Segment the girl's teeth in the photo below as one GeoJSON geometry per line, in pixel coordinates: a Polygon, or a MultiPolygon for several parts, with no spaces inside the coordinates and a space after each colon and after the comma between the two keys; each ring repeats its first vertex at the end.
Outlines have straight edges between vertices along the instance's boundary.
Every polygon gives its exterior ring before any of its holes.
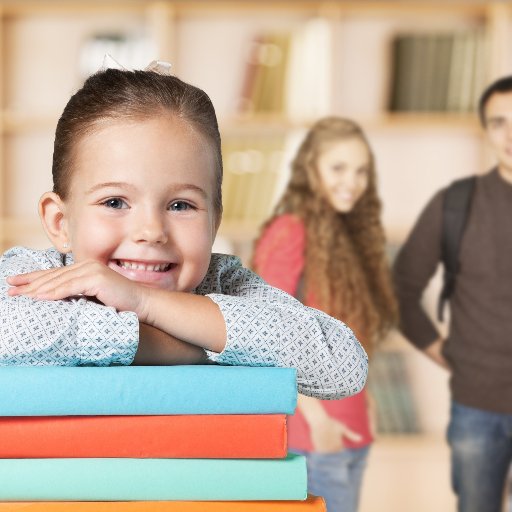
{"type": "Polygon", "coordinates": [[[126,269],[136,270],[151,271],[160,272],[164,271],[168,268],[168,264],[148,265],[143,264],[123,261],[119,260],[118,263],[119,266],[126,269]]]}

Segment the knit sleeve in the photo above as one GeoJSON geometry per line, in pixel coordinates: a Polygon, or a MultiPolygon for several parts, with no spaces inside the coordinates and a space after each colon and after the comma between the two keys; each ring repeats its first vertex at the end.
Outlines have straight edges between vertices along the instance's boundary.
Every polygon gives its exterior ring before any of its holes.
{"type": "Polygon", "coordinates": [[[295,216],[286,214],[278,217],[268,226],[259,241],[255,249],[254,258],[255,271],[268,283],[292,295],[296,295],[298,283],[304,268],[304,255],[306,234],[303,222],[295,216]]]}
{"type": "Polygon", "coordinates": [[[400,310],[401,329],[406,338],[419,349],[424,349],[440,337],[438,330],[423,308],[422,303],[423,293],[436,270],[441,258],[442,207],[443,203],[444,190],[435,195],[425,208],[419,217],[409,236],[399,252],[394,265],[394,282],[400,310]]]}
{"type": "Polygon", "coordinates": [[[0,259],[0,366],[30,365],[35,366],[60,366],[130,364],[134,358],[138,343],[138,319],[134,312],[118,312],[113,308],[89,300],[83,297],[52,301],[36,300],[23,296],[8,296],[7,291],[9,286],[4,279],[8,276],[44,269],[52,268],[52,263],[45,255],[45,251],[33,251],[22,248],[13,248],[0,259]]]}
{"type": "Polygon", "coordinates": [[[266,283],[257,275],[242,266],[238,258],[214,254],[208,275],[195,292],[207,296],[217,304],[224,318],[227,332],[226,346],[221,353],[206,351],[211,360],[219,364],[292,367],[297,369],[297,385],[300,393],[324,399],[337,399],[358,393],[364,387],[368,369],[367,356],[352,332],[346,325],[318,310],[306,306],[285,292],[266,283]]]}

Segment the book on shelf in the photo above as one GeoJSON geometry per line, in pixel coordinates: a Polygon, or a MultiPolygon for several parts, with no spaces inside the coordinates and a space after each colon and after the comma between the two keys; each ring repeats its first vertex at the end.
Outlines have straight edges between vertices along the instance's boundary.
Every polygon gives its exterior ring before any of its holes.
{"type": "Polygon", "coordinates": [[[224,501],[208,502],[202,501],[198,502],[190,501],[146,501],[94,502],[58,502],[54,501],[44,502],[0,503],[0,512],[302,512],[308,510],[315,512],[326,512],[324,500],[320,497],[309,495],[306,500],[261,501],[224,501]]]}
{"type": "Polygon", "coordinates": [[[431,110],[437,112],[448,111],[449,82],[450,78],[451,58],[453,47],[454,37],[450,34],[439,34],[434,40],[433,63],[432,72],[434,76],[432,82],[431,110]]]}
{"type": "Polygon", "coordinates": [[[435,33],[400,34],[395,37],[392,44],[392,69],[389,105],[391,111],[404,112],[450,112],[461,113],[474,111],[480,94],[485,85],[489,49],[483,29],[472,29],[466,31],[435,33]]]}
{"type": "Polygon", "coordinates": [[[246,62],[241,85],[239,103],[239,112],[244,115],[270,114],[300,121],[315,119],[329,112],[331,80],[332,54],[331,28],[327,20],[320,18],[312,18],[291,31],[270,31],[254,35],[249,43],[246,62]]]}
{"type": "Polygon", "coordinates": [[[178,366],[130,366],[94,367],[3,367],[0,373],[0,416],[140,415],[221,414],[292,414],[295,409],[297,397],[296,380],[296,370],[289,368],[206,365],[178,366]]]}
{"type": "Polygon", "coordinates": [[[269,32],[255,35],[250,44],[241,89],[239,103],[241,113],[249,114],[260,113],[282,114],[284,110],[284,98],[286,86],[286,75],[291,35],[287,32],[269,32]]]}
{"type": "Polygon", "coordinates": [[[331,92],[333,57],[332,52],[333,46],[331,28],[329,21],[322,18],[313,18],[302,24],[300,29],[295,30],[292,35],[286,84],[287,88],[285,96],[286,100],[285,109],[287,118],[301,122],[314,120],[330,113],[331,109],[331,92]]]}
{"type": "Polygon", "coordinates": [[[369,369],[368,388],[375,399],[377,407],[377,424],[379,432],[385,434],[411,434],[419,432],[419,428],[415,406],[405,360],[404,354],[399,351],[379,351],[371,360],[369,369]]]}
{"type": "Polygon", "coordinates": [[[226,136],[223,145],[223,152],[225,164],[225,171],[223,187],[224,207],[223,217],[224,221],[238,223],[242,225],[258,226],[265,222],[270,216],[275,199],[275,189],[281,169],[285,139],[284,135],[268,134],[261,134],[257,135],[248,135],[226,136]]]}
{"type": "Polygon", "coordinates": [[[239,500],[305,500],[307,496],[307,481],[305,460],[302,456],[291,454],[283,459],[180,459],[89,458],[0,459],[0,501],[135,501],[188,500],[200,501],[239,500]]]}
{"type": "Polygon", "coordinates": [[[0,417],[0,458],[93,458],[97,457],[122,458],[255,458],[285,458],[287,451],[286,415],[256,415],[252,414],[238,415],[221,415],[87,416],[62,416],[0,417]]]}

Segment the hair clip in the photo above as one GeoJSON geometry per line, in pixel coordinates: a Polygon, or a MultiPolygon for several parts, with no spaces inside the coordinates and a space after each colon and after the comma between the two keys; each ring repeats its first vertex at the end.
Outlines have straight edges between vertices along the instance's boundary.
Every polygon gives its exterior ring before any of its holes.
{"type": "Polygon", "coordinates": [[[127,68],[126,68],[116,61],[110,54],[106,53],[104,57],[102,65],[99,71],[104,71],[108,69],[116,69],[124,71],[127,71],[127,68]]]}
{"type": "Polygon", "coordinates": [[[149,65],[144,68],[144,71],[151,71],[157,73],[161,75],[170,75],[171,73],[171,64],[167,62],[158,60],[153,60],[149,65]]]}
{"type": "MultiPolygon", "coordinates": [[[[152,60],[142,71],[149,71],[157,73],[161,75],[171,75],[171,64],[167,62],[158,60],[152,60]]],[[[129,69],[123,66],[118,62],[109,54],[107,53],[104,57],[102,66],[99,71],[104,71],[108,69],[116,69],[124,71],[129,71],[129,69]]]]}

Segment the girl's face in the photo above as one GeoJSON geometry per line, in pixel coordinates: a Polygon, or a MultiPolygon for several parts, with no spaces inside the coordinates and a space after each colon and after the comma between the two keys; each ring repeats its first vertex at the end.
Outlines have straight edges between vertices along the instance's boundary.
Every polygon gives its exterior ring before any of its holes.
{"type": "Polygon", "coordinates": [[[354,137],[329,143],[322,152],[321,151],[317,160],[317,169],[323,191],[330,205],[339,213],[349,213],[368,187],[370,167],[370,156],[366,144],[358,138],[354,137]]]}
{"type": "Polygon", "coordinates": [[[201,282],[207,271],[217,226],[213,203],[215,162],[212,150],[202,137],[180,120],[170,116],[131,122],[123,120],[111,122],[81,140],[75,149],[73,174],[68,198],[63,204],[63,221],[75,262],[95,259],[130,279],[154,287],[175,291],[191,291],[201,282]]]}

